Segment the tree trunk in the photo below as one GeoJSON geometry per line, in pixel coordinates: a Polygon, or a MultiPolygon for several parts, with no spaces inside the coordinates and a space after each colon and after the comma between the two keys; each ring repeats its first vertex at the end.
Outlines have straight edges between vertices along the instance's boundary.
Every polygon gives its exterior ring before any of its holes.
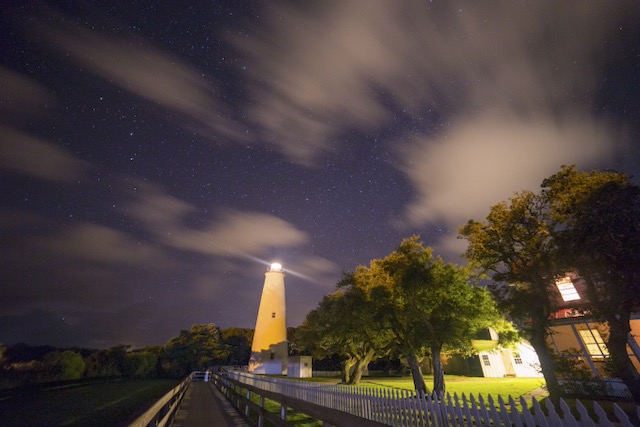
{"type": "Polygon", "coordinates": [[[343,384],[347,384],[350,380],[350,373],[351,369],[356,362],[355,358],[350,357],[349,358],[341,362],[341,370],[342,368],[341,377],[341,381],[343,384]]]}
{"type": "Polygon", "coordinates": [[[629,315],[626,313],[618,314],[618,317],[614,317],[607,319],[609,327],[609,335],[606,343],[609,354],[609,360],[612,373],[623,381],[630,391],[636,403],[640,404],[640,376],[628,356],[627,344],[630,331],[629,322],[629,315]]]}
{"type": "Polygon", "coordinates": [[[412,374],[415,390],[422,393],[427,394],[428,392],[419,364],[416,354],[410,351],[406,356],[412,374]]]}
{"type": "Polygon", "coordinates": [[[351,385],[355,385],[359,384],[360,380],[361,380],[364,368],[366,365],[363,360],[359,360],[355,363],[353,372],[351,375],[347,384],[351,385]]]}
{"type": "Polygon", "coordinates": [[[364,370],[369,364],[375,354],[373,351],[369,351],[364,357],[357,360],[354,367],[354,370],[347,384],[354,385],[358,385],[362,377],[364,370]]]}
{"type": "Polygon", "coordinates": [[[543,321],[532,319],[532,328],[530,329],[531,339],[531,344],[536,352],[539,360],[543,375],[545,379],[547,389],[549,393],[549,396],[553,403],[558,404],[562,394],[562,390],[558,381],[555,371],[555,367],[552,356],[546,341],[547,332],[543,321]]]}
{"type": "Polygon", "coordinates": [[[444,372],[442,363],[441,356],[442,343],[436,342],[431,345],[431,351],[433,371],[434,380],[433,387],[433,391],[437,397],[444,396],[445,391],[444,372]]]}

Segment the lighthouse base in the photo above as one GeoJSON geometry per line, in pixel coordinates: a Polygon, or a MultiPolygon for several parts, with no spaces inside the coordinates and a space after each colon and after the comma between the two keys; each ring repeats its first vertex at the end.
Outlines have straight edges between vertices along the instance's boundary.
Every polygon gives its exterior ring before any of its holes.
{"type": "Polygon", "coordinates": [[[277,345],[272,345],[269,350],[256,351],[252,351],[249,363],[248,372],[256,374],[279,375],[287,375],[288,351],[288,347],[286,341],[277,345]]]}

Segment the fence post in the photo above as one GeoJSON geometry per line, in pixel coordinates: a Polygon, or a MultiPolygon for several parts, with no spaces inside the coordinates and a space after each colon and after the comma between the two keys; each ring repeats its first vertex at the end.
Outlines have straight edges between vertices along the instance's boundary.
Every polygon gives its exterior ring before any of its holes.
{"type": "Polygon", "coordinates": [[[250,390],[247,390],[246,396],[245,407],[245,416],[248,417],[249,417],[249,410],[250,406],[249,404],[250,400],[251,392],[250,390]]]}
{"type": "Polygon", "coordinates": [[[264,427],[264,403],[265,399],[264,396],[260,396],[259,402],[259,406],[258,421],[258,426],[256,427],[264,427]]]}

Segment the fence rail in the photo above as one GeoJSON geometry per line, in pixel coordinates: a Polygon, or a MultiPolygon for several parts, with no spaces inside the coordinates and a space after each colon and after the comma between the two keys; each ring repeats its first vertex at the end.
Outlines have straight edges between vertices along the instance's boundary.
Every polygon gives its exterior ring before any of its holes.
{"type": "MultiPolygon", "coordinates": [[[[237,372],[223,374],[219,379],[229,378],[254,390],[260,390],[272,396],[276,396],[276,400],[282,402],[277,396],[286,396],[300,402],[306,402],[372,421],[371,425],[380,424],[400,427],[455,426],[514,426],[525,427],[542,426],[577,427],[581,426],[606,427],[612,426],[633,427],[633,423],[619,405],[613,404],[615,421],[609,420],[604,410],[594,401],[593,406],[597,421],[591,418],[586,408],[580,401],[576,401],[576,413],[573,413],[567,403],[561,399],[557,409],[550,400],[545,400],[542,404],[532,397],[532,410],[528,410],[528,405],[524,398],[519,399],[521,410],[511,396],[506,402],[499,396],[496,402],[490,395],[485,399],[481,396],[449,394],[437,397],[415,393],[407,390],[373,388],[356,386],[334,385],[267,377],[237,372]]],[[[636,406],[636,417],[640,420],[640,407],[636,406]]],[[[347,424],[334,424],[338,426],[347,424]]]]}
{"type": "MultiPolygon", "coordinates": [[[[205,373],[194,372],[184,379],[182,382],[167,393],[148,410],[131,423],[128,427],[141,427],[154,426],[163,427],[167,425],[175,414],[180,402],[193,378],[200,374],[205,375],[205,373]]],[[[207,377],[208,380],[208,372],[207,377]]]]}

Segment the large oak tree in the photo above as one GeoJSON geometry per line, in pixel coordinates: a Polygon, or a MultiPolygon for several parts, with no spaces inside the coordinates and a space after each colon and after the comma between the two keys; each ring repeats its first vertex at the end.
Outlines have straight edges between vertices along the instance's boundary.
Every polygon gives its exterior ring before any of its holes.
{"type": "Polygon", "coordinates": [[[610,329],[604,340],[609,352],[608,367],[613,375],[622,379],[630,390],[636,401],[640,403],[640,375],[628,357],[628,348],[631,313],[640,306],[640,188],[632,183],[627,175],[608,171],[579,172],[573,167],[563,167],[559,172],[543,181],[542,193],[549,204],[551,212],[558,225],[555,235],[560,249],[558,256],[565,268],[577,270],[586,283],[591,314],[601,321],[605,321],[610,329]]]}
{"type": "Polygon", "coordinates": [[[338,285],[338,290],[332,294],[325,296],[316,309],[312,310],[306,317],[301,326],[297,329],[295,338],[298,346],[318,357],[326,357],[336,353],[344,358],[342,364],[342,382],[350,384],[358,384],[362,376],[364,370],[370,362],[386,354],[392,337],[390,331],[383,323],[383,319],[377,317],[371,303],[371,297],[366,288],[355,286],[357,280],[357,274],[346,274],[338,285]]]}
{"type": "Polygon", "coordinates": [[[626,175],[613,172],[579,172],[573,167],[563,166],[559,172],[544,180],[540,194],[525,191],[517,194],[507,202],[494,205],[484,221],[470,221],[460,229],[461,237],[470,241],[465,255],[473,264],[491,273],[494,283],[493,290],[500,303],[528,336],[538,355],[551,397],[556,400],[561,393],[546,340],[548,332],[548,317],[553,309],[554,279],[570,271],[575,271],[586,281],[588,292],[588,309],[597,319],[608,323],[610,333],[604,338],[610,353],[609,366],[614,374],[622,379],[630,389],[636,401],[640,401],[640,376],[628,357],[627,345],[630,331],[630,314],[640,303],[640,188],[632,184],[626,175]]]}
{"type": "Polygon", "coordinates": [[[500,306],[519,326],[525,337],[529,339],[538,356],[549,393],[552,399],[557,401],[561,394],[561,390],[555,371],[552,355],[547,345],[548,327],[548,319],[552,309],[552,301],[549,290],[558,269],[555,263],[555,244],[551,232],[553,228],[547,207],[541,196],[527,191],[517,194],[507,202],[498,203],[492,207],[488,216],[483,222],[471,220],[459,230],[461,237],[468,240],[469,245],[464,255],[470,260],[470,264],[488,273],[493,280],[491,288],[500,306]]]}
{"type": "Polygon", "coordinates": [[[440,394],[445,392],[444,374],[441,357],[443,351],[472,353],[472,341],[478,332],[489,327],[503,325],[504,320],[498,311],[495,302],[488,290],[473,284],[473,275],[470,269],[446,263],[440,258],[434,258],[431,247],[425,247],[418,236],[403,240],[398,248],[384,259],[372,261],[368,271],[377,278],[377,288],[372,292],[380,317],[386,318],[395,336],[399,349],[407,358],[413,377],[416,390],[426,392],[427,390],[418,362],[418,356],[426,350],[431,357],[434,378],[433,393],[440,394]]]}

